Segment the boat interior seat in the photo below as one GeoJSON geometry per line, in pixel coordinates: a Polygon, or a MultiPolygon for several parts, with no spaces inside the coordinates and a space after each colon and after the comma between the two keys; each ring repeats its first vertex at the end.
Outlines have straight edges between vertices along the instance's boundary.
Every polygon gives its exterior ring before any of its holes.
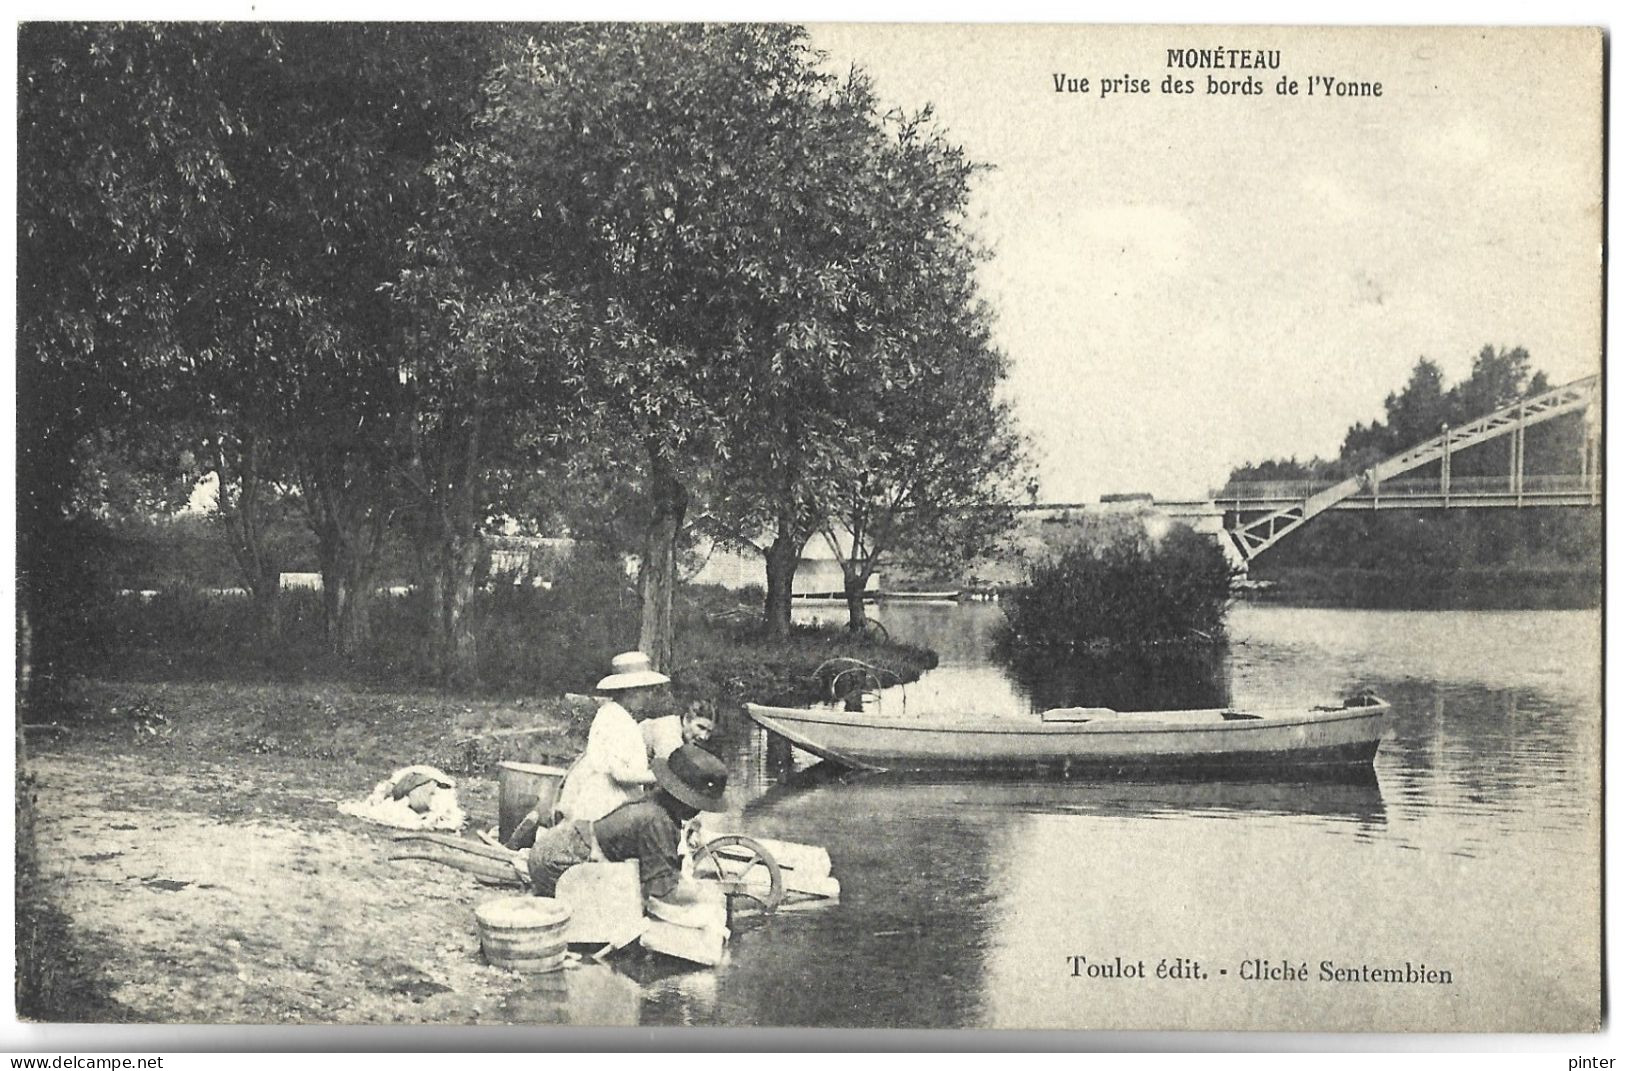
{"type": "Polygon", "coordinates": [[[1041,720],[1045,722],[1083,722],[1121,717],[1120,712],[1107,707],[1067,707],[1042,711],[1041,720]]]}

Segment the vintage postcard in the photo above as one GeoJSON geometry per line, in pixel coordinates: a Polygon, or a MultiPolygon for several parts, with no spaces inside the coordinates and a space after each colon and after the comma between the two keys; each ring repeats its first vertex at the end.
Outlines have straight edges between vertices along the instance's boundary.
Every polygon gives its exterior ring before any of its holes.
{"type": "Polygon", "coordinates": [[[1599,29],[870,24],[48,23],[17,28],[17,1016],[23,1023],[364,1024],[1581,1033],[1602,1027],[1602,536],[1603,36],[1599,29]]]}

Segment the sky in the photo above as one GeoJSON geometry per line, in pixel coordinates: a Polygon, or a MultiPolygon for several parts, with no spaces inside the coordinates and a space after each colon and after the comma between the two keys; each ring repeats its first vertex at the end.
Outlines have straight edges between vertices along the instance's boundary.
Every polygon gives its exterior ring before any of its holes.
{"type": "Polygon", "coordinates": [[[1585,30],[1315,29],[845,24],[812,26],[813,42],[839,70],[855,63],[870,73],[884,102],[914,110],[930,102],[951,138],[992,169],[976,182],[970,226],[993,253],[980,281],[998,316],[997,340],[1010,358],[1009,398],[1036,447],[1044,501],[1088,501],[1109,492],[1152,492],[1162,499],[1199,496],[1220,485],[1233,465],[1269,457],[1334,456],[1350,423],[1381,418],[1383,397],[1403,385],[1418,357],[1436,360],[1451,383],[1466,376],[1481,346],[1524,346],[1556,384],[1596,372],[1601,362],[1601,39],[1585,30]],[[1168,48],[1279,49],[1279,69],[1169,71],[1168,48]],[[1311,76],[1383,84],[1381,97],[1307,96],[1311,76]],[[1260,96],[1208,95],[1207,77],[1260,79],[1260,96]],[[1101,95],[1105,78],[1149,78],[1149,93],[1101,95]],[[1055,74],[1089,79],[1088,93],[1056,92],[1055,74]],[[1196,83],[1190,96],[1160,92],[1169,73],[1196,83]],[[1282,75],[1300,83],[1297,97],[1275,94],[1282,75]]]}

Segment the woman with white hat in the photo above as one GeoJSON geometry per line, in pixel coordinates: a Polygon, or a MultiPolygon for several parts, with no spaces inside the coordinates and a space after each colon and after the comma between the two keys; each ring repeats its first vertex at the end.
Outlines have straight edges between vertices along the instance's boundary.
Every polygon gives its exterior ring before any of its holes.
{"type": "Polygon", "coordinates": [[[612,661],[612,673],[599,681],[596,691],[608,697],[599,708],[590,729],[586,749],[562,785],[556,807],[564,820],[597,821],[624,803],[641,798],[647,786],[656,783],[638,720],[646,713],[670,678],[653,670],[648,656],[638,650],[617,655],[612,661]]]}

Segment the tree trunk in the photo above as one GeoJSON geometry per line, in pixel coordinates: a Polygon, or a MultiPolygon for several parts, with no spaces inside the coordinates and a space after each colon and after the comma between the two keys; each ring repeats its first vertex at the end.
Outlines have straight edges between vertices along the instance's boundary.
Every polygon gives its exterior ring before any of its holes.
{"type": "Polygon", "coordinates": [[[462,421],[452,422],[427,440],[414,435],[413,461],[405,473],[406,482],[417,489],[421,497],[403,516],[418,564],[420,593],[425,617],[424,662],[443,685],[460,690],[476,686],[479,676],[477,637],[474,616],[477,589],[484,578],[488,557],[480,531],[478,485],[482,469],[482,412],[477,404],[462,421]]]}
{"type": "Polygon", "coordinates": [[[442,602],[440,616],[443,672],[446,683],[453,688],[468,689],[478,684],[478,653],[477,636],[474,630],[474,602],[485,548],[479,535],[457,534],[448,539],[443,552],[445,571],[441,590],[442,602]]]}
{"type": "Polygon", "coordinates": [[[345,459],[316,458],[304,475],[303,488],[307,519],[316,538],[319,568],[322,576],[324,628],[329,651],[337,657],[352,657],[365,649],[371,640],[370,617],[378,561],[389,521],[389,507],[378,490],[379,481],[372,473],[347,470],[345,459]]]}
{"type": "Polygon", "coordinates": [[[261,564],[259,571],[250,581],[249,590],[255,624],[256,634],[262,644],[276,643],[280,635],[281,617],[281,572],[278,563],[268,561],[261,564]]]}
{"type": "MultiPolygon", "coordinates": [[[[73,644],[73,616],[65,607],[73,599],[74,577],[83,565],[72,560],[67,519],[76,472],[73,454],[74,432],[40,416],[46,406],[33,404],[18,407],[16,532],[17,606],[28,629],[27,674],[19,677],[19,718],[25,701],[35,716],[52,709],[58,692],[71,670],[69,652],[73,644]]],[[[33,386],[29,394],[48,395],[46,387],[33,386]]],[[[19,370],[19,376],[35,363],[27,361],[19,370]]]]}
{"type": "Polygon", "coordinates": [[[265,486],[260,469],[261,443],[256,435],[250,433],[243,439],[234,477],[223,445],[217,454],[218,504],[220,517],[226,528],[229,545],[251,601],[257,639],[264,645],[277,641],[280,622],[280,564],[265,540],[265,486]]]}
{"type": "Polygon", "coordinates": [[[673,603],[677,571],[677,545],[688,503],[688,493],[670,464],[657,457],[651,457],[651,508],[644,539],[644,552],[640,566],[639,579],[642,607],[639,647],[650,659],[655,669],[661,670],[672,664],[674,647],[673,603]]]}
{"type": "Polygon", "coordinates": [[[849,618],[847,627],[850,632],[861,634],[867,629],[868,621],[864,600],[864,594],[868,580],[868,571],[843,568],[843,584],[849,618]]]}
{"type": "MultiPolygon", "coordinates": [[[[484,542],[467,511],[457,507],[459,502],[472,503],[472,496],[455,493],[455,501],[428,497],[401,515],[407,536],[413,547],[417,569],[415,597],[423,613],[421,659],[428,672],[443,685],[456,688],[472,687],[478,680],[478,648],[474,612],[477,590],[484,577],[487,556],[484,542]]],[[[367,594],[356,600],[352,589],[351,614],[366,613],[371,604],[370,573],[367,594]]]]}
{"type": "Polygon", "coordinates": [[[363,581],[351,581],[334,625],[334,637],[332,641],[336,653],[344,657],[353,657],[366,649],[371,642],[371,611],[374,594],[372,581],[370,577],[363,581]]]}
{"type": "Polygon", "coordinates": [[[375,560],[369,562],[366,555],[350,552],[341,545],[318,539],[318,553],[323,591],[324,628],[330,652],[339,657],[352,657],[366,649],[371,640],[370,613],[373,596],[375,560]]]}
{"type": "Polygon", "coordinates": [[[781,640],[789,635],[791,623],[793,583],[805,540],[798,540],[790,525],[781,518],[776,536],[765,552],[767,585],[764,614],[768,635],[781,640]]]}
{"type": "Polygon", "coordinates": [[[428,624],[425,634],[432,637],[437,630],[435,624],[442,599],[443,573],[440,567],[439,538],[434,529],[422,522],[421,511],[408,512],[408,533],[415,567],[414,592],[425,608],[425,617],[428,624]]]}

